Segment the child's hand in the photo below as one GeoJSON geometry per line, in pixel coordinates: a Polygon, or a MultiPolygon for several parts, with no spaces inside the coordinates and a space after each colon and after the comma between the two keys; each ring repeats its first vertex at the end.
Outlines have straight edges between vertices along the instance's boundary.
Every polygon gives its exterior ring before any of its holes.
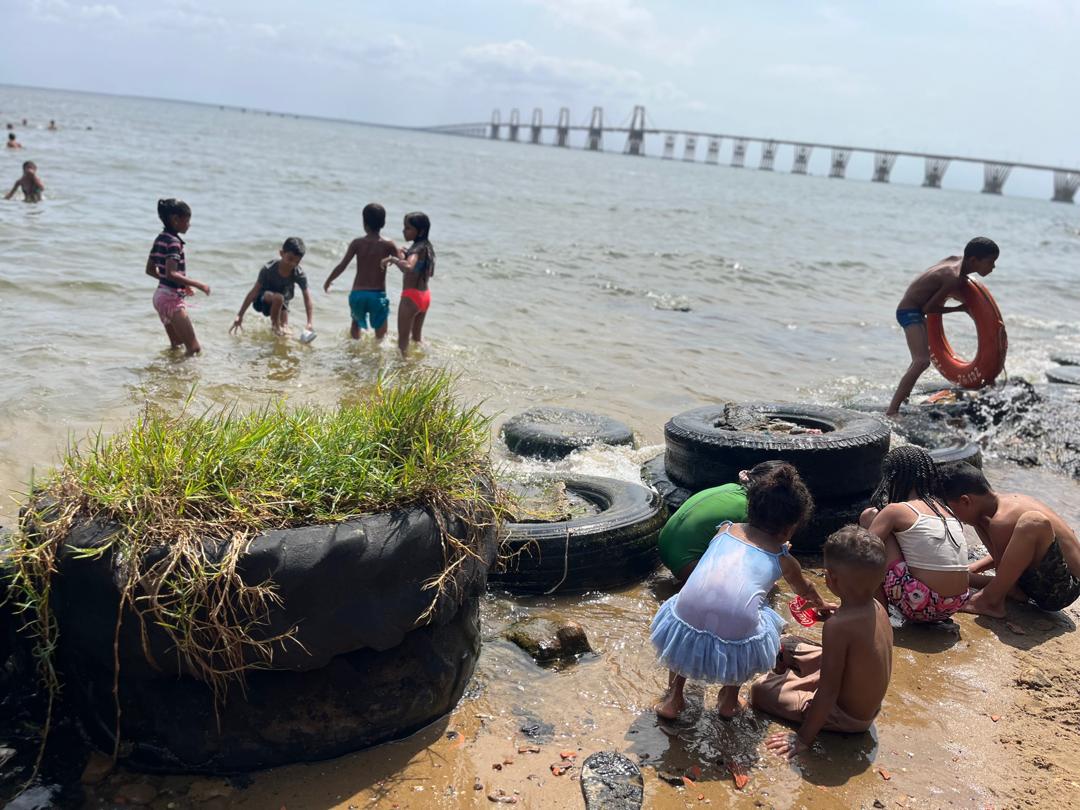
{"type": "Polygon", "coordinates": [[[770,735],[765,741],[766,749],[789,760],[808,750],[809,746],[800,740],[797,734],[790,732],[783,732],[770,735]]]}
{"type": "Polygon", "coordinates": [[[328,293],[330,291],[331,281],[330,279],[327,279],[324,284],[323,286],[324,292],[328,293]]]}
{"type": "Polygon", "coordinates": [[[229,330],[229,334],[234,334],[242,331],[242,316],[237,316],[229,330]]]}

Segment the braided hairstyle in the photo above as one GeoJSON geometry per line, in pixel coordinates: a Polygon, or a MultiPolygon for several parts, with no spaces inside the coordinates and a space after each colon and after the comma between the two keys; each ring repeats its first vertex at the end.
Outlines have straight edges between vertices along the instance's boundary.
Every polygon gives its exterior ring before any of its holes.
{"type": "Polygon", "coordinates": [[[904,445],[890,450],[882,460],[881,480],[871,497],[871,504],[880,509],[891,503],[908,502],[910,493],[914,491],[916,499],[921,500],[943,522],[949,541],[959,548],[960,544],[948,528],[947,517],[956,518],[943,499],[941,483],[936,464],[926,450],[914,445],[904,445]]]}

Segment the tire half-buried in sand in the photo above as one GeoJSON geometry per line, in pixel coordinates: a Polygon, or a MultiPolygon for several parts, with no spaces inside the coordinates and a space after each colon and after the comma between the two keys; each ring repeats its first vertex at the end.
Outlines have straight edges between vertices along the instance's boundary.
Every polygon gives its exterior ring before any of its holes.
{"type": "Polygon", "coordinates": [[[657,493],[639,484],[608,478],[588,476],[558,476],[550,479],[564,482],[567,490],[591,503],[599,513],[553,522],[522,522],[504,524],[505,536],[499,548],[500,562],[490,573],[489,583],[515,593],[575,593],[613,588],[642,580],[658,566],[656,539],[666,517],[666,509],[657,493]]]}
{"type": "Polygon", "coordinates": [[[534,407],[504,422],[502,431],[507,447],[517,455],[559,460],[574,451],[594,444],[629,445],[633,443],[633,433],[628,426],[612,418],[584,411],[550,406],[534,407]]]}

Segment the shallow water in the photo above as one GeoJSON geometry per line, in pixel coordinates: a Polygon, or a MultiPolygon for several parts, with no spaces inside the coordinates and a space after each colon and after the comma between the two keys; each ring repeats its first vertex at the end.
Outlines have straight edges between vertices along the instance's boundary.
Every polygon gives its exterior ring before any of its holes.
{"type": "MultiPolygon", "coordinates": [[[[431,214],[439,257],[425,351],[414,363],[460,369],[463,391],[493,413],[512,413],[532,403],[579,405],[620,417],[650,442],[660,441],[663,422],[675,412],[721,397],[838,400],[871,390],[887,396],[908,358],[892,312],[909,278],[980,232],[996,239],[1004,252],[989,282],[1006,317],[1011,346],[1008,372],[1040,378],[1052,349],[1080,348],[1080,238],[1075,207],[1044,201],[809,177],[441,136],[166,102],[0,87],[0,111],[33,125],[18,134],[26,149],[0,156],[0,177],[13,182],[23,159],[35,159],[48,192],[42,205],[0,204],[0,310],[6,345],[0,415],[0,491],[10,491],[52,461],[69,436],[125,419],[148,400],[175,411],[194,388],[203,401],[257,403],[279,398],[333,403],[356,394],[379,373],[399,366],[393,346],[355,345],[346,338],[348,275],[326,296],[320,285],[360,227],[360,208],[372,199],[389,209],[387,235],[398,239],[402,213],[419,208],[431,214]],[[194,211],[187,247],[190,273],[213,287],[209,299],[197,294],[193,318],[205,355],[190,362],[171,356],[150,301],[154,286],[142,269],[157,228],[155,199],[174,195],[187,199],[194,211]],[[310,346],[275,340],[254,312],[241,338],[226,333],[258,269],[290,234],[302,235],[310,248],[304,266],[313,283],[318,339],[310,346]],[[52,117],[62,125],[58,133],[39,128],[52,117]]],[[[10,519],[15,505],[5,499],[0,517],[10,519]]],[[[965,317],[950,318],[958,337],[965,317]]],[[[392,301],[400,282],[389,278],[392,301]]]]}

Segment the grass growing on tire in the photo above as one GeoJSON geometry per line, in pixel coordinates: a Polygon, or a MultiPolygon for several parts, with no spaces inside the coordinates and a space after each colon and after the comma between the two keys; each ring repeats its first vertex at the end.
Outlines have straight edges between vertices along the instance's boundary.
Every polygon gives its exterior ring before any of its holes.
{"type": "MultiPolygon", "coordinates": [[[[173,415],[150,407],[128,427],[108,437],[99,432],[70,447],[57,470],[31,487],[33,501],[23,514],[11,551],[12,578],[8,596],[26,617],[41,678],[50,698],[46,735],[59,682],[53,661],[59,633],[49,600],[58,549],[76,521],[99,518],[119,526],[104,546],[84,552],[88,556],[110,554],[121,563],[125,581],[114,641],[114,677],[119,678],[118,638],[126,606],[144,627],[151,622],[167,632],[185,668],[210,686],[217,701],[223,701],[231,684],[243,685],[244,672],[269,661],[275,645],[288,643],[293,631],[268,639],[257,634],[278,599],[272,583],[245,585],[236,570],[238,560],[252,538],[267,530],[336,522],[405,505],[426,506],[439,521],[444,550],[444,572],[425,585],[432,591],[431,611],[442,594],[455,586],[454,573],[470,555],[477,555],[482,536],[500,517],[488,452],[490,424],[476,407],[463,407],[454,396],[454,378],[447,372],[427,371],[379,381],[362,401],[336,408],[269,406],[250,413],[231,408],[173,415]],[[444,514],[458,519],[465,530],[457,537],[441,519],[444,514]],[[147,550],[164,547],[168,553],[151,564],[147,550]]],[[[119,705],[115,740],[119,746],[119,705]]],[[[144,651],[152,662],[144,633],[144,651]]]]}

